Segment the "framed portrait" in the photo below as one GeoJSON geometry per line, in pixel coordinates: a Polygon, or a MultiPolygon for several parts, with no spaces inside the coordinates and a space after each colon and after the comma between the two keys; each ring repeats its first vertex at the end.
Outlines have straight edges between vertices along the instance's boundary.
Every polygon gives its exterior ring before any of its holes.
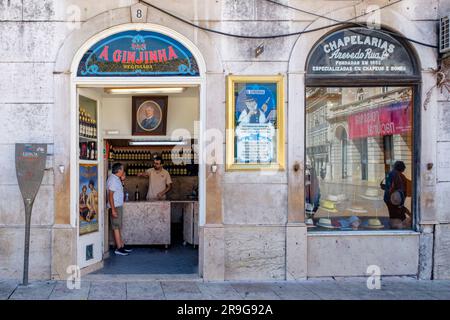
{"type": "Polygon", "coordinates": [[[136,96],[132,98],[132,135],[166,135],[167,118],[168,100],[167,96],[136,96]]]}
{"type": "Polygon", "coordinates": [[[227,76],[227,128],[226,171],[241,170],[284,170],[285,166],[284,147],[285,143],[284,136],[284,77],[280,76],[227,76]]]}
{"type": "Polygon", "coordinates": [[[78,199],[79,219],[79,234],[83,235],[98,231],[99,229],[99,225],[98,180],[98,169],[97,165],[84,164],[80,164],[79,169],[79,195],[78,199]]]}

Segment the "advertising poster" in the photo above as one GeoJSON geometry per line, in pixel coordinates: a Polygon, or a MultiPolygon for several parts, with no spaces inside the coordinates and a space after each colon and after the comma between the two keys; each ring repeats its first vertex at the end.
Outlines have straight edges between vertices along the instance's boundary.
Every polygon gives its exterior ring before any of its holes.
{"type": "Polygon", "coordinates": [[[267,79],[254,79],[250,77],[247,81],[233,81],[234,77],[231,77],[233,83],[231,85],[231,104],[228,108],[229,116],[229,123],[228,127],[233,135],[229,151],[232,155],[229,159],[229,163],[228,170],[232,165],[237,169],[236,165],[243,169],[253,169],[279,166],[279,150],[283,133],[282,125],[282,107],[280,103],[280,88],[282,84],[282,78],[273,79],[276,81],[263,81],[267,79]]]}
{"type": "Polygon", "coordinates": [[[98,169],[97,165],[93,165],[81,164],[79,171],[79,195],[78,199],[79,215],[79,232],[81,236],[90,233],[95,232],[99,230],[99,225],[98,216],[99,212],[98,207],[98,169]]]}

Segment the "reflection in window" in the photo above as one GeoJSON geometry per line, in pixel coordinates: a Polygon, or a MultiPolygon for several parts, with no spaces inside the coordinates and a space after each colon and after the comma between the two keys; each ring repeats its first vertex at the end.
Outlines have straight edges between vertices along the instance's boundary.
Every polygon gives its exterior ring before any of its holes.
{"type": "Polygon", "coordinates": [[[359,88],[357,91],[357,101],[361,101],[364,100],[364,90],[363,88],[359,88]]]}
{"type": "Polygon", "coordinates": [[[412,139],[413,127],[412,88],[408,87],[385,87],[349,88],[337,88],[309,87],[307,91],[306,122],[308,124],[306,136],[306,159],[305,196],[308,231],[341,230],[362,230],[407,229],[411,228],[411,197],[413,153],[413,143],[412,139]],[[380,184],[387,186],[382,191],[380,184]]]}

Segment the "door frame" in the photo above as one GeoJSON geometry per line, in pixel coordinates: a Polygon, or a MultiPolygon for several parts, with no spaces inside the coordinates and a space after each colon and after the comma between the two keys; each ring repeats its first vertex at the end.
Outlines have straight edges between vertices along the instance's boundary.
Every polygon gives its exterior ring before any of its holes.
{"type": "MultiPolygon", "coordinates": [[[[199,90],[199,112],[200,116],[199,123],[196,134],[198,143],[199,175],[199,228],[204,227],[206,220],[206,182],[205,147],[206,115],[206,64],[204,59],[198,48],[188,39],[179,33],[166,27],[149,23],[142,24],[134,23],[115,26],[97,34],[82,45],[77,52],[72,61],[71,70],[70,93],[70,123],[68,127],[70,128],[70,189],[73,190],[70,197],[70,223],[77,231],[77,264],[79,263],[78,258],[79,235],[78,228],[78,214],[77,209],[78,191],[78,165],[77,144],[78,138],[77,127],[78,119],[77,96],[79,87],[102,87],[106,86],[110,87],[157,86],[198,86],[199,90]],[[138,77],[134,78],[126,77],[83,78],[77,76],[78,66],[84,54],[93,45],[99,41],[113,34],[128,30],[145,30],[157,32],[164,34],[182,43],[187,49],[191,51],[197,62],[200,76],[196,77],[138,77]]],[[[104,137],[102,132],[98,129],[99,135],[99,141],[103,142],[104,137]]],[[[104,236],[105,228],[103,228],[101,236],[103,242],[104,236]]],[[[201,266],[201,255],[198,254],[199,266],[201,266]]],[[[99,163],[103,155],[99,151],[99,163]]],[[[203,271],[199,269],[199,276],[203,271]]],[[[99,199],[103,200],[103,194],[99,199]]],[[[202,246],[201,242],[198,246],[202,246]]]]}

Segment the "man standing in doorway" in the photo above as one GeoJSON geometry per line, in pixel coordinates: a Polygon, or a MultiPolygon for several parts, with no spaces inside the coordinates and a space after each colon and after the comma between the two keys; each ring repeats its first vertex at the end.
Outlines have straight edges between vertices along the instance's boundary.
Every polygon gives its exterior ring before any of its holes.
{"type": "Polygon", "coordinates": [[[117,163],[112,166],[112,173],[107,181],[107,185],[108,201],[107,205],[110,216],[111,226],[113,230],[114,238],[116,246],[115,253],[117,255],[128,255],[132,250],[125,245],[122,238],[121,234],[123,214],[124,193],[123,190],[122,178],[126,175],[122,164],[117,163]]]}
{"type": "Polygon", "coordinates": [[[147,195],[147,200],[152,201],[160,201],[166,199],[166,195],[172,188],[172,181],[170,175],[163,167],[163,162],[162,158],[158,156],[154,158],[154,167],[149,169],[144,173],[137,174],[139,175],[137,176],[149,178],[149,187],[147,195]]]}

